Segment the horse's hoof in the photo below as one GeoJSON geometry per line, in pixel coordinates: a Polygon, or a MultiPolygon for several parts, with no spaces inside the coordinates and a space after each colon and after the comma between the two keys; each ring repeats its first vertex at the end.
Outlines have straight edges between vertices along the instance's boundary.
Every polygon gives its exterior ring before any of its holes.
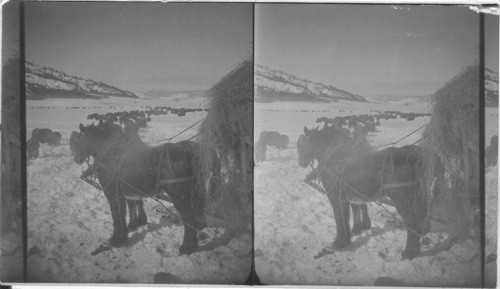
{"type": "Polygon", "coordinates": [[[344,248],[350,244],[350,240],[340,239],[336,239],[333,244],[333,248],[336,250],[340,250],[344,248]]]}
{"type": "Polygon", "coordinates": [[[371,228],[371,222],[369,222],[363,223],[365,222],[361,223],[361,228],[362,232],[364,230],[370,230],[371,228]]]}
{"type": "Polygon", "coordinates": [[[404,250],[402,253],[402,259],[400,260],[411,260],[417,256],[419,252],[418,251],[414,251],[404,250]]]}
{"type": "Polygon", "coordinates": [[[127,242],[127,237],[122,237],[124,236],[118,237],[117,238],[114,234],[110,239],[109,241],[109,245],[113,247],[118,247],[122,245],[127,242]]]}
{"type": "Polygon", "coordinates": [[[141,226],[147,225],[147,218],[139,218],[137,222],[138,227],[141,226]]]}
{"type": "Polygon", "coordinates": [[[139,224],[135,222],[133,223],[129,223],[128,226],[129,231],[134,231],[138,229],[139,228],[139,224]]]}
{"type": "Polygon", "coordinates": [[[194,246],[190,246],[182,245],[181,247],[180,245],[179,252],[179,256],[184,255],[188,255],[192,254],[195,250],[195,248],[194,246]]]}
{"type": "Polygon", "coordinates": [[[352,228],[351,233],[353,235],[357,235],[361,233],[363,229],[362,228],[361,226],[356,226],[352,228]]]}
{"type": "Polygon", "coordinates": [[[128,227],[129,231],[134,231],[138,229],[138,228],[142,226],[147,225],[147,219],[138,219],[132,222],[129,222],[128,227]]]}

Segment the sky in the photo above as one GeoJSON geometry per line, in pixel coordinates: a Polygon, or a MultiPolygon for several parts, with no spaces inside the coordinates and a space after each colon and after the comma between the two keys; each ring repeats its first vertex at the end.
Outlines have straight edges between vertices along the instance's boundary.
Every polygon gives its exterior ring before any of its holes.
{"type": "Polygon", "coordinates": [[[225,4],[137,3],[69,3],[25,2],[25,30],[26,60],[44,66],[60,70],[68,74],[91,79],[136,92],[151,90],[188,90],[209,88],[241,62],[252,55],[253,39],[253,7],[248,4],[225,4]]]}
{"type": "Polygon", "coordinates": [[[305,5],[295,4],[287,5],[257,4],[255,12],[255,62],[261,65],[293,74],[299,77],[335,86],[352,93],[371,96],[380,95],[428,95],[432,93],[477,58],[479,51],[479,15],[465,7],[453,6],[402,6],[380,5],[305,5]]]}

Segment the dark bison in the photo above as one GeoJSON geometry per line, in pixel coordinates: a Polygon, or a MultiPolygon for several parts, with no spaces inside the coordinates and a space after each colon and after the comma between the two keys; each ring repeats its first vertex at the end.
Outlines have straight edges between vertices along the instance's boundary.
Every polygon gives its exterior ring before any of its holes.
{"type": "Polygon", "coordinates": [[[27,158],[28,160],[33,159],[35,159],[39,157],[39,142],[35,139],[31,138],[29,139],[28,139],[26,148],[27,150],[27,158]]]}
{"type": "Polygon", "coordinates": [[[286,149],[288,146],[289,141],[289,137],[285,135],[279,135],[276,141],[276,148],[281,149],[286,149]]]}
{"type": "Polygon", "coordinates": [[[279,135],[281,134],[275,131],[263,131],[262,133],[261,131],[259,138],[259,142],[267,146],[275,147],[279,149],[283,149],[287,148],[289,140],[289,138],[285,135],[279,135]]]}
{"type": "Polygon", "coordinates": [[[58,132],[54,132],[50,129],[46,128],[42,129],[36,128],[32,131],[32,136],[30,137],[34,140],[37,140],[39,143],[46,144],[53,146],[56,146],[60,144],[61,138],[61,134],[58,132]]]}
{"type": "Polygon", "coordinates": [[[488,167],[497,165],[498,153],[498,135],[494,135],[490,140],[490,143],[486,149],[485,153],[486,163],[488,167]]]}
{"type": "Polygon", "coordinates": [[[54,146],[58,146],[60,143],[62,137],[61,133],[57,132],[53,132],[50,136],[49,139],[49,143],[47,144],[54,146]]]}

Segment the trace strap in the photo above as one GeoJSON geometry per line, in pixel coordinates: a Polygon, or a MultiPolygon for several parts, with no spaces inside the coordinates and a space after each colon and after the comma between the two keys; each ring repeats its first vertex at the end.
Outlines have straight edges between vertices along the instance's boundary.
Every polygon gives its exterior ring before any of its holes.
{"type": "MultiPolygon", "coordinates": [[[[103,190],[102,186],[94,180],[88,177],[94,175],[98,165],[107,171],[113,173],[113,171],[104,164],[98,160],[94,160],[97,164],[97,166],[93,165],[89,166],[87,170],[83,172],[80,178],[97,189],[99,190],[103,190]]],[[[170,185],[188,182],[193,180],[195,178],[191,176],[191,177],[178,178],[172,179],[159,179],[159,185],[170,185]]],[[[118,180],[130,188],[134,190],[144,196],[148,195],[118,176],[117,177],[118,180]]],[[[171,198],[167,195],[163,193],[155,197],[159,199],[172,203],[171,198]]]]}

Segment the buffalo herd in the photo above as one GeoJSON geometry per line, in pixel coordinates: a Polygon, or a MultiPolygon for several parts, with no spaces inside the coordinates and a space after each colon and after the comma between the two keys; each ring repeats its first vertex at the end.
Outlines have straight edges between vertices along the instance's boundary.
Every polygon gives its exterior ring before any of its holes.
{"type": "MultiPolygon", "coordinates": [[[[151,121],[152,116],[157,116],[161,115],[174,114],[178,116],[184,116],[188,113],[208,111],[208,109],[195,108],[197,109],[187,108],[157,107],[142,107],[148,110],[142,111],[136,110],[102,114],[94,113],[88,115],[87,120],[95,120],[104,125],[117,126],[123,125],[123,131],[128,134],[138,134],[140,128],[147,128],[147,123],[151,121]]],[[[31,138],[27,140],[26,150],[27,150],[27,159],[38,159],[40,143],[52,146],[59,146],[61,139],[61,133],[52,130],[47,128],[35,128],[32,132],[31,138]]],[[[74,146],[77,136],[77,132],[73,131],[69,139],[71,153],[74,154],[74,146]]],[[[68,109],[92,108],[96,109],[101,107],[65,107],[68,109]]],[[[54,107],[31,107],[35,109],[51,109],[54,107]]],[[[113,109],[118,107],[109,107],[113,109]]]]}
{"type": "MultiPolygon", "coordinates": [[[[334,129],[343,133],[347,137],[354,140],[367,141],[368,132],[375,132],[377,126],[380,126],[380,120],[398,119],[396,118],[405,119],[408,121],[414,121],[417,117],[432,116],[428,113],[408,113],[397,111],[386,111],[382,112],[378,111],[374,111],[375,114],[369,114],[342,116],[338,116],[334,118],[322,117],[316,119],[316,123],[324,123],[322,130],[334,129]]],[[[266,152],[268,146],[280,149],[286,149],[288,145],[288,137],[275,131],[264,131],[260,134],[259,139],[255,145],[255,161],[260,162],[264,161],[266,152]]],[[[302,111],[307,112],[306,110],[300,110],[302,111]]]]}

